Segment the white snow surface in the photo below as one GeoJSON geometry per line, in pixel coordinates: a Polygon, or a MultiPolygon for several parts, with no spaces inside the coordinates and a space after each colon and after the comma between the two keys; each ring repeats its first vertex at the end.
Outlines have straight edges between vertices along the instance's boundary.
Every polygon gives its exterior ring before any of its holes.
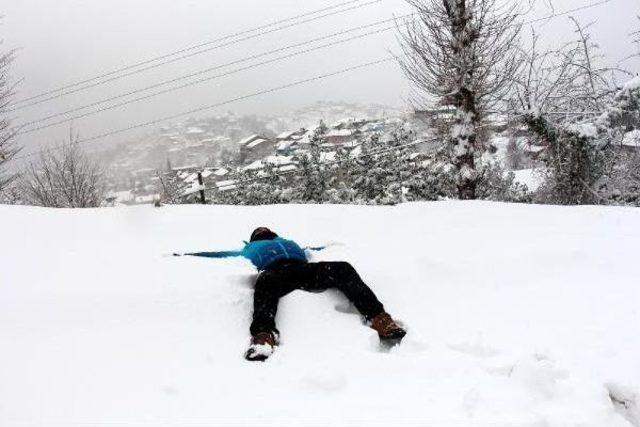
{"type": "Polygon", "coordinates": [[[544,181],[543,171],[538,169],[523,169],[521,170],[509,171],[514,174],[514,181],[522,184],[526,185],[529,191],[536,191],[544,181]]]}
{"type": "Polygon", "coordinates": [[[433,202],[388,207],[291,205],[255,207],[198,206],[132,207],[71,210],[0,206],[0,271],[0,426],[335,426],[638,427],[640,384],[640,317],[637,260],[640,237],[640,210],[628,208],[531,206],[480,202],[433,202]],[[394,316],[406,325],[409,333],[401,346],[382,352],[374,331],[365,326],[340,294],[294,292],[281,300],[277,319],[282,343],[266,363],[246,362],[242,356],[247,347],[255,271],[246,259],[212,259],[168,256],[173,252],[234,249],[260,224],[309,246],[337,242],[313,256],[315,260],[346,260],[352,263],[394,316]]]}
{"type": "Polygon", "coordinates": [[[632,130],[634,131],[627,132],[624,136],[622,143],[622,145],[630,147],[640,147],[640,130],[632,130]]]}

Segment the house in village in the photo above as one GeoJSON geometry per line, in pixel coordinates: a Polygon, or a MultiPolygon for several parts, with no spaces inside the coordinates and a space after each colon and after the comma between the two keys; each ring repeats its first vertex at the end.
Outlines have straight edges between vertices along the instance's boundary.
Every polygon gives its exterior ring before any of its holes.
{"type": "Polygon", "coordinates": [[[275,141],[261,135],[255,134],[238,142],[240,154],[240,163],[249,163],[267,156],[275,152],[275,141]]]}
{"type": "Polygon", "coordinates": [[[283,132],[276,137],[276,154],[280,156],[288,156],[292,154],[307,131],[303,128],[297,131],[283,132]]]}
{"type": "Polygon", "coordinates": [[[331,129],[326,133],[325,137],[328,144],[336,145],[340,145],[351,142],[356,139],[360,133],[360,131],[356,129],[331,129]]]}

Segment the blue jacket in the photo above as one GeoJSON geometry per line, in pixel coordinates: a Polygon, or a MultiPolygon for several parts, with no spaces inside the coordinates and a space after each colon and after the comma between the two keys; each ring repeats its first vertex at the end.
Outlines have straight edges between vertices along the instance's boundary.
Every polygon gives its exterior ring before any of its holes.
{"type": "MultiPolygon", "coordinates": [[[[258,270],[264,270],[277,261],[286,260],[293,260],[307,262],[307,258],[304,249],[292,240],[288,240],[280,237],[277,237],[271,240],[263,240],[251,242],[246,242],[243,250],[235,251],[206,252],[188,253],[186,255],[214,258],[220,258],[240,256],[247,258],[256,266],[258,270]]],[[[321,247],[307,249],[316,250],[324,249],[321,247]]]]}

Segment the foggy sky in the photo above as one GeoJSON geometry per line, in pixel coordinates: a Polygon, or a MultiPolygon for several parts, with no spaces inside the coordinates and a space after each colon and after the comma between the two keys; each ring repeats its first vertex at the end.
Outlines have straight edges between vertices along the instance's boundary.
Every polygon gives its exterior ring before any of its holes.
{"type": "MultiPolygon", "coordinates": [[[[12,71],[15,77],[21,79],[16,98],[20,99],[143,60],[285,18],[340,3],[345,0],[237,0],[233,1],[201,0],[2,0],[0,11],[4,18],[0,27],[0,39],[4,39],[4,48],[20,48],[12,71]]],[[[343,44],[233,75],[77,121],[72,127],[85,137],[211,104],[246,94],[386,57],[398,50],[395,30],[343,44]]],[[[377,4],[220,49],[80,93],[16,112],[16,124],[22,123],[185,74],[323,35],[407,13],[409,9],[402,0],[384,0],[377,4]]],[[[337,100],[407,106],[408,85],[397,65],[391,62],[306,85],[232,104],[200,114],[204,116],[225,112],[271,114],[308,105],[318,100],[337,100]]],[[[611,66],[634,50],[628,34],[639,29],[640,0],[614,0],[610,3],[573,14],[584,24],[595,21],[590,31],[606,55],[605,61],[611,66]]],[[[548,43],[574,39],[573,28],[566,16],[534,25],[548,43]]],[[[28,150],[64,140],[68,136],[70,124],[22,136],[21,142],[28,150]]],[[[596,2],[594,0],[545,0],[552,2],[556,12],[596,2]]],[[[532,19],[552,13],[542,1],[526,18],[532,19]]],[[[118,135],[111,140],[126,140],[154,129],[150,129],[118,135]]],[[[637,61],[626,65],[639,69],[637,61]]]]}

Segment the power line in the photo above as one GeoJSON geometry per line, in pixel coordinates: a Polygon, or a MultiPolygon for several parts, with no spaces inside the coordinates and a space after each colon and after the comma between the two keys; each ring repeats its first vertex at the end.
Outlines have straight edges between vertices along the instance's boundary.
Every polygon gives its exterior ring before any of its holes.
{"type": "Polygon", "coordinates": [[[359,2],[363,0],[352,0],[332,6],[316,10],[289,18],[269,23],[261,26],[235,33],[212,40],[208,42],[195,45],[152,58],[117,69],[83,80],[31,96],[31,97],[16,101],[12,104],[17,104],[31,100],[76,86],[109,76],[160,60],[206,46],[215,43],[263,29],[286,22],[304,17],[350,4],[359,2]]]}
{"type": "MultiPolygon", "coordinates": [[[[392,56],[383,59],[361,64],[336,71],[293,82],[272,88],[254,92],[214,104],[201,107],[169,116],[141,123],[136,124],[116,130],[96,135],[92,137],[79,139],[75,142],[78,144],[84,144],[125,132],[157,124],[163,122],[194,114],[247,99],[284,90],[290,88],[331,77],[343,74],[360,69],[395,60],[392,56]]],[[[19,159],[33,156],[43,152],[55,150],[62,148],[64,146],[57,146],[16,157],[13,159],[19,159]]]]}
{"type": "MultiPolygon", "coordinates": [[[[398,18],[387,19],[364,25],[283,47],[244,58],[165,81],[149,86],[98,101],[48,116],[22,124],[21,128],[47,121],[51,119],[120,99],[156,88],[198,76],[212,71],[255,59],[297,47],[304,46],[327,39],[373,27],[410,16],[405,15],[398,18]]],[[[21,131],[17,134],[26,134],[58,125],[113,109],[125,106],[129,104],[199,84],[271,63],[305,54],[317,50],[345,43],[394,29],[396,25],[334,42],[318,46],[268,60],[219,74],[200,79],[195,81],[109,106],[90,112],[34,128],[21,131]]]]}
{"type": "Polygon", "coordinates": [[[588,9],[594,7],[606,4],[611,2],[613,0],[603,0],[598,2],[585,5],[572,9],[564,11],[565,12],[555,13],[551,14],[546,17],[538,18],[531,20],[523,22],[523,24],[529,24],[547,20],[566,15],[576,12],[588,9]]]}
{"type": "MultiPolygon", "coordinates": [[[[302,80],[294,83],[263,91],[255,92],[251,94],[235,98],[221,103],[203,107],[183,113],[131,126],[102,134],[83,140],[77,142],[82,143],[104,138],[127,131],[148,126],[176,118],[235,102],[256,96],[274,92],[323,78],[344,73],[359,68],[393,60],[392,57],[387,59],[341,70],[337,72],[315,77],[311,79],[302,80]]],[[[555,13],[546,17],[532,20],[525,22],[524,24],[532,23],[551,19],[578,11],[594,7],[611,2],[613,0],[604,0],[599,2],[586,5],[559,13],[555,13]]],[[[60,148],[60,146],[20,156],[15,157],[15,159],[30,157],[42,152],[60,148]]],[[[356,7],[362,7],[382,0],[377,0],[356,7]]],[[[338,13],[343,11],[333,12],[338,13]]]]}
{"type": "MultiPolygon", "coordinates": [[[[149,69],[158,67],[162,65],[215,49],[233,44],[296,25],[319,19],[339,13],[369,5],[382,0],[377,0],[350,8],[342,10],[284,27],[279,28],[265,33],[252,36],[219,46],[158,64],[130,73],[67,92],[8,110],[9,112],[14,111],[38,104],[97,86],[125,77],[145,71],[149,69]]],[[[108,102],[181,80],[185,79],[237,63],[280,51],[301,45],[299,44],[275,50],[204,70],[199,72],[183,76],[114,97],[109,98],[39,119],[23,124],[26,126],[44,121],[97,105],[108,102]]],[[[575,12],[608,3],[613,0],[604,0],[599,2],[575,8],[562,12],[552,14],[546,17],[536,19],[524,22],[525,24],[548,20],[575,12]]],[[[123,71],[132,68],[180,53],[211,44],[216,41],[211,42],[198,45],[160,57],[118,70],[123,71]]],[[[304,43],[310,43],[349,32],[386,22],[392,20],[384,20],[376,23],[337,33],[309,41],[304,43]]],[[[114,71],[101,76],[61,88],[60,90],[74,86],[116,73],[118,71],[114,71]]],[[[327,8],[297,16],[305,16],[352,3],[351,1],[327,8]]],[[[231,36],[230,35],[217,40],[223,40],[234,36],[243,34],[273,25],[274,23],[251,30],[244,31],[231,36]]],[[[9,105],[13,105],[39,97],[35,96],[9,105]]],[[[275,22],[278,23],[285,22],[297,18],[297,17],[275,22]]],[[[404,18],[412,14],[408,14],[396,19],[404,18]]],[[[56,91],[51,91],[44,94],[54,93],[56,91]]],[[[64,122],[59,122],[55,124],[66,123],[64,122]]],[[[32,132],[31,130],[22,133],[32,132]]],[[[41,128],[33,130],[40,130],[41,128]]]]}
{"type": "MultiPolygon", "coordinates": [[[[99,86],[153,69],[188,58],[225,47],[297,26],[368,6],[381,2],[383,0],[372,0],[365,3],[357,5],[311,18],[281,26],[220,44],[173,58],[171,58],[179,53],[169,54],[159,58],[147,61],[115,71],[107,73],[95,78],[89,79],[79,83],[68,85],[64,87],[35,96],[11,103],[7,111],[12,112],[36,105],[99,86]],[[152,64],[139,69],[133,69],[145,64],[152,64]],[[152,63],[165,58],[170,58],[156,64],[152,63]],[[118,73],[128,70],[134,70],[121,74],[118,73]],[[104,77],[110,77],[104,80],[99,80],[104,77]],[[42,99],[36,99],[44,96],[48,96],[42,99]]],[[[196,49],[194,48],[188,48],[178,52],[182,53],[196,49]]],[[[198,46],[205,46],[216,43],[215,41],[198,46]]],[[[224,40],[233,36],[229,36],[220,40],[224,40]]],[[[346,3],[349,4],[355,2],[353,1],[346,3]]],[[[256,30],[247,30],[250,32],[256,30]]]]}

